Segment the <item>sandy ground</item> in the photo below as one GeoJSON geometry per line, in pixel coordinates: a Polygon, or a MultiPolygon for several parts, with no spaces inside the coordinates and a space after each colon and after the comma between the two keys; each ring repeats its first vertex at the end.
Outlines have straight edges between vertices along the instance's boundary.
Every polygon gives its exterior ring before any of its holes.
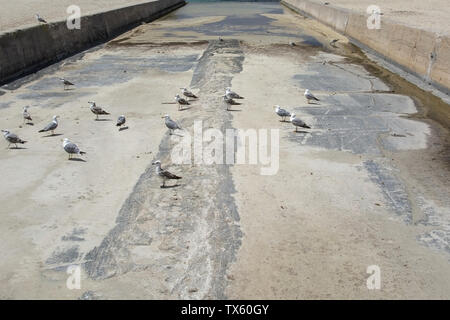
{"type": "Polygon", "coordinates": [[[361,13],[365,13],[368,6],[373,5],[379,6],[383,15],[382,19],[385,18],[393,20],[402,24],[435,32],[444,35],[448,35],[450,31],[450,23],[448,17],[450,13],[450,7],[447,0],[430,0],[426,1],[416,0],[398,0],[394,1],[388,0],[341,0],[327,1],[311,0],[309,1],[320,3],[329,2],[332,6],[341,7],[350,10],[354,10],[361,13]]]}
{"type": "Polygon", "coordinates": [[[0,298],[78,299],[208,299],[225,298],[248,299],[388,299],[429,298],[446,299],[450,297],[449,239],[450,227],[449,179],[447,146],[448,130],[421,115],[412,97],[392,92],[389,86],[344,55],[353,50],[344,37],[336,49],[327,44],[337,36],[332,30],[273,4],[239,4],[241,17],[228,18],[236,8],[227,3],[200,7],[190,4],[153,23],[141,26],[104,45],[72,58],[4,88],[0,97],[1,124],[29,142],[20,149],[2,149],[0,173],[5,182],[0,187],[1,214],[0,242],[3,258],[0,262],[0,298]],[[195,121],[202,120],[204,129],[279,129],[280,168],[276,175],[261,176],[261,165],[234,165],[174,164],[170,157],[181,136],[169,136],[161,117],[167,112],[186,129],[181,135],[193,134],[195,121]],[[292,124],[280,122],[273,109],[274,103],[290,109],[312,126],[311,130],[294,134],[292,124]],[[157,159],[183,179],[173,188],[162,189],[150,163],[157,159]],[[179,112],[172,102],[175,93],[188,84],[201,97],[188,109],[179,112]],[[246,97],[233,111],[226,111],[220,96],[228,85],[246,97]],[[69,161],[60,143],[67,136],[87,152],[82,161],[69,161]],[[66,268],[71,265],[82,266],[81,290],[66,289],[66,268]],[[381,270],[381,290],[368,290],[366,268],[377,264],[381,270]],[[56,114],[62,116],[56,137],[37,133],[56,114]],[[112,114],[97,122],[87,106],[92,99],[112,114]],[[308,105],[301,94],[307,85],[321,100],[319,104],[308,105]],[[21,108],[29,104],[34,125],[22,125],[21,108]],[[129,129],[119,132],[113,123],[120,114],[126,114],[129,129]],[[78,84],[73,90],[64,91],[57,77],[64,76],[78,84]],[[220,34],[226,41],[217,41],[220,34]]]}
{"type": "Polygon", "coordinates": [[[142,3],[150,2],[153,0],[98,0],[94,1],[90,0],[79,0],[75,2],[71,0],[37,0],[29,1],[23,0],[13,1],[1,0],[0,5],[2,12],[0,15],[0,32],[21,27],[32,25],[37,23],[35,16],[36,12],[48,22],[59,21],[66,18],[68,15],[66,11],[69,6],[76,5],[80,7],[82,15],[91,14],[102,11],[111,10],[122,7],[142,3]]]}

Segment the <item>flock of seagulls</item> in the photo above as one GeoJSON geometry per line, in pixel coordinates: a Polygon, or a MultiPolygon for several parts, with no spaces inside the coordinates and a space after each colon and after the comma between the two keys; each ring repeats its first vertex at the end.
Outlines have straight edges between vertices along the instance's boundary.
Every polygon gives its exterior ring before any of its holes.
{"type": "MultiPolygon", "coordinates": [[[[286,122],[287,117],[295,127],[295,132],[298,132],[298,128],[305,128],[309,129],[312,128],[294,114],[276,105],[275,113],[282,118],[281,122],[286,122]]],[[[176,94],[175,100],[178,105],[178,110],[184,110],[182,107],[190,105],[189,99],[198,99],[198,96],[183,86],[181,93],[185,97],[181,97],[180,94],[176,94]]],[[[182,178],[171,173],[161,167],[161,162],[158,160],[152,163],[156,167],[155,172],[163,181],[161,188],[164,188],[167,180],[177,180],[182,178]]],[[[223,100],[227,107],[226,110],[230,111],[230,106],[235,105],[241,105],[235,100],[244,99],[244,97],[227,87],[223,96],[223,100]]],[[[81,150],[78,146],[65,137],[62,144],[63,149],[69,154],[69,160],[75,156],[81,156],[87,153],[81,150]]],[[[6,129],[1,131],[5,139],[8,143],[8,149],[13,144],[17,148],[17,144],[24,144],[28,142],[23,140],[13,133],[6,129]]],[[[177,130],[184,130],[181,126],[167,114],[163,116],[166,127],[169,129],[169,134],[173,134],[177,130]]],[[[44,128],[38,131],[39,133],[50,132],[52,136],[55,135],[55,131],[58,127],[59,115],[54,115],[51,122],[47,124],[44,128]]],[[[96,115],[95,120],[99,120],[99,116],[104,115],[111,115],[105,109],[97,105],[95,101],[88,101],[92,113],[96,115]]],[[[32,118],[27,105],[23,110],[22,114],[24,123],[31,124],[32,118]]],[[[321,101],[316,97],[306,88],[304,95],[308,103],[311,101],[321,101]]],[[[117,120],[116,125],[120,131],[127,121],[125,115],[120,115],[117,120]]],[[[75,84],[63,78],[58,78],[63,84],[65,90],[69,87],[75,84]]]]}
{"type": "MultiPolygon", "coordinates": [[[[295,132],[298,132],[298,127],[303,128],[310,129],[312,128],[308,125],[302,120],[296,117],[295,113],[291,113],[285,109],[281,108],[279,105],[275,105],[275,112],[278,116],[282,118],[281,122],[286,122],[286,118],[290,117],[289,118],[289,122],[291,122],[295,127],[295,132]]],[[[304,95],[306,99],[308,104],[309,104],[311,100],[317,101],[321,101],[319,99],[312,94],[309,90],[310,89],[306,89],[304,93],[304,95]]]]}

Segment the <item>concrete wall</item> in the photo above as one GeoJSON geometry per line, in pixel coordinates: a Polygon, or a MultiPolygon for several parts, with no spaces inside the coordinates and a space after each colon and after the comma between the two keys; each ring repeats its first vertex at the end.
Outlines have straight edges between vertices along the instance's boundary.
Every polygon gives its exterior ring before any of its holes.
{"type": "Polygon", "coordinates": [[[55,23],[38,25],[28,28],[0,34],[0,85],[16,78],[35,71],[41,68],[98,44],[104,42],[133,27],[143,22],[149,22],[185,4],[185,0],[160,0],[146,3],[81,17],[81,30],[68,30],[65,20],[55,23]]]}
{"type": "Polygon", "coordinates": [[[381,29],[367,29],[367,15],[358,13],[331,5],[325,5],[305,0],[281,0],[283,4],[298,12],[317,19],[345,35],[359,45],[370,49],[387,60],[405,70],[418,76],[426,82],[434,85],[445,93],[450,93],[450,38],[446,36],[440,36],[435,33],[398,24],[394,21],[381,17],[381,29]]]}

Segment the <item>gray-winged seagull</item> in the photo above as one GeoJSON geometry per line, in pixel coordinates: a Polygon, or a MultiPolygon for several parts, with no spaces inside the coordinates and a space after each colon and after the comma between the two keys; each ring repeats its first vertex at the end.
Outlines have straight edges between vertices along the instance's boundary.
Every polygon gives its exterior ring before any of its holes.
{"type": "Polygon", "coordinates": [[[193,98],[197,99],[198,97],[192,92],[186,88],[181,88],[182,90],[182,94],[187,97],[189,98],[193,98]]]}
{"type": "Polygon", "coordinates": [[[185,99],[179,96],[179,94],[177,94],[176,93],[175,100],[178,104],[179,108],[177,109],[181,110],[181,105],[190,105],[190,103],[185,99]]]}
{"type": "Polygon", "coordinates": [[[225,95],[226,95],[233,99],[244,99],[244,97],[240,96],[240,95],[233,91],[232,92],[230,87],[227,87],[226,90],[225,95]]]}
{"type": "Polygon", "coordinates": [[[275,105],[275,113],[282,118],[281,122],[282,120],[284,123],[286,117],[290,117],[292,115],[287,110],[280,108],[280,106],[279,105],[275,105]]]}
{"type": "Polygon", "coordinates": [[[164,184],[160,187],[164,189],[166,180],[170,180],[173,179],[175,180],[182,179],[182,177],[177,176],[162,168],[161,167],[161,162],[158,160],[154,162],[151,164],[156,165],[156,167],[155,171],[159,178],[162,179],[163,183],[164,184]]]}
{"type": "Polygon", "coordinates": [[[54,131],[58,126],[58,120],[59,116],[55,115],[54,114],[53,118],[52,122],[51,122],[45,127],[41,130],[38,131],[41,132],[46,132],[51,131],[52,133],[52,135],[54,135],[54,131]]]}
{"type": "Polygon", "coordinates": [[[96,105],[97,104],[93,101],[89,101],[90,107],[91,112],[95,114],[96,116],[96,120],[100,119],[97,117],[100,115],[107,115],[111,114],[109,113],[100,107],[96,105]]]}
{"type": "Polygon", "coordinates": [[[35,14],[35,16],[38,21],[38,22],[47,24],[47,21],[43,19],[43,18],[38,15],[40,14],[35,14]]]}
{"type": "Polygon", "coordinates": [[[177,129],[182,130],[183,130],[175,121],[171,119],[169,115],[165,114],[162,118],[165,118],[165,125],[170,129],[170,133],[171,135],[173,131],[177,129]]]}
{"type": "Polygon", "coordinates": [[[69,86],[73,86],[75,85],[71,82],[63,78],[59,78],[61,82],[62,82],[64,86],[64,90],[68,90],[65,88],[69,86]]]}
{"type": "Polygon", "coordinates": [[[3,133],[5,139],[8,143],[8,147],[6,148],[9,148],[11,144],[14,144],[17,149],[17,144],[23,144],[27,142],[21,139],[15,134],[10,132],[9,130],[5,129],[0,131],[3,133]]]}
{"type": "Polygon", "coordinates": [[[120,115],[117,120],[116,126],[120,127],[125,124],[126,120],[126,119],[124,115],[120,115]]]}
{"type": "Polygon", "coordinates": [[[297,116],[293,113],[292,113],[290,118],[290,122],[295,126],[295,132],[297,132],[297,128],[299,127],[304,128],[308,128],[308,129],[312,128],[305,123],[305,122],[298,118],[295,117],[297,116]]]}
{"type": "Polygon", "coordinates": [[[232,105],[241,105],[241,103],[239,103],[233,100],[233,98],[232,98],[227,94],[226,93],[223,97],[223,100],[227,106],[227,110],[229,111],[230,109],[228,108],[232,105]]]}
{"type": "Polygon", "coordinates": [[[23,114],[22,112],[24,124],[25,122],[26,121],[32,121],[32,119],[30,113],[28,112],[28,108],[30,107],[26,106],[23,109],[23,114]]]}
{"type": "Polygon", "coordinates": [[[70,142],[71,141],[67,138],[66,137],[63,141],[63,145],[62,143],[64,149],[69,155],[69,161],[72,157],[72,155],[78,155],[80,156],[87,153],[82,151],[81,151],[78,146],[74,143],[70,142]]]}
{"type": "Polygon", "coordinates": [[[306,98],[309,105],[310,101],[310,100],[321,101],[313,95],[309,90],[310,89],[306,89],[304,95],[306,98]]]}

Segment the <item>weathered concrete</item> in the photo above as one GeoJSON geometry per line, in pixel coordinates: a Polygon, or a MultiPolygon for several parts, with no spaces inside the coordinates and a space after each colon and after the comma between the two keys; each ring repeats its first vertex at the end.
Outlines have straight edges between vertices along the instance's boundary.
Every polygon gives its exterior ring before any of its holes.
{"type": "Polygon", "coordinates": [[[367,29],[367,15],[331,5],[327,5],[306,0],[281,0],[283,4],[296,11],[319,20],[343,34],[349,37],[358,45],[366,49],[370,49],[390,62],[419,77],[427,83],[432,84],[446,93],[450,93],[450,37],[432,32],[400,24],[383,16],[380,29],[367,29]]]}
{"type": "Polygon", "coordinates": [[[142,22],[149,22],[185,4],[185,0],[160,0],[117,9],[81,17],[81,29],[68,30],[65,20],[44,25],[39,25],[0,34],[0,84],[5,83],[81,51],[99,43],[104,42],[142,22]]]}

